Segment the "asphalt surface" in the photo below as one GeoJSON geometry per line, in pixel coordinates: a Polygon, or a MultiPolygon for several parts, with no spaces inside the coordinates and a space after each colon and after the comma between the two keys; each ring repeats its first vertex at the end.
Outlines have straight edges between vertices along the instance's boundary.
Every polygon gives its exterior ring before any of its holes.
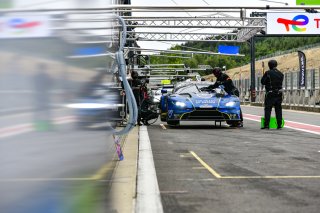
{"type": "Polygon", "coordinates": [[[116,162],[114,145],[112,135],[103,128],[95,128],[80,130],[76,128],[68,111],[58,110],[52,112],[53,118],[61,123],[57,122],[50,128],[31,129],[26,125],[33,126],[32,119],[32,113],[25,113],[17,115],[2,116],[0,120],[1,133],[0,154],[0,212],[9,213],[78,212],[114,212],[110,206],[108,193],[111,183],[111,178],[116,162]],[[4,129],[9,126],[15,127],[24,124],[18,128],[4,129]],[[6,131],[12,133],[6,137],[6,131]]]}
{"type": "MultiPolygon", "coordinates": [[[[260,130],[260,123],[251,119],[245,119],[244,128],[231,128],[226,125],[214,126],[214,122],[182,122],[181,127],[172,127],[160,122],[147,127],[150,139],[162,204],[164,212],[307,212],[320,212],[320,198],[320,135],[287,128],[280,130],[260,130]]],[[[135,180],[137,165],[136,160],[139,156],[137,150],[137,126],[133,135],[128,137],[125,148],[125,160],[121,162],[117,161],[112,136],[106,129],[97,127],[82,130],[76,129],[71,111],[61,109],[50,111],[54,122],[53,129],[32,129],[34,113],[1,116],[0,123],[0,212],[10,213],[75,212],[132,212],[136,197],[135,180]]],[[[320,114],[284,110],[284,120],[319,125],[320,114]]],[[[264,112],[261,107],[242,107],[245,118],[249,115],[261,116],[264,112]]]]}
{"type": "MultiPolygon", "coordinates": [[[[211,123],[182,122],[181,127],[171,127],[158,123],[148,127],[155,165],[164,212],[193,212],[279,212],[319,212],[320,206],[320,135],[285,128],[281,130],[260,130],[260,123],[255,121],[245,119],[243,128],[230,128],[225,125],[215,126],[211,123]]],[[[320,114],[292,111],[284,111],[284,118],[287,120],[319,125],[320,121],[320,114]]],[[[263,109],[256,107],[243,107],[244,114],[263,115],[263,109]]]]}

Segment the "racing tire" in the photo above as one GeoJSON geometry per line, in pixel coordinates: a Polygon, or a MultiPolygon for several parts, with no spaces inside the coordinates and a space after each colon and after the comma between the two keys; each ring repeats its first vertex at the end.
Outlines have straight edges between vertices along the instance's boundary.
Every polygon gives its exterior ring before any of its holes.
{"type": "Polygon", "coordinates": [[[177,120],[170,121],[168,119],[167,124],[171,126],[176,126],[180,124],[180,122],[181,121],[177,120]]]}
{"type": "Polygon", "coordinates": [[[165,116],[160,116],[160,120],[163,122],[166,122],[167,120],[165,116]]]}
{"type": "Polygon", "coordinates": [[[243,123],[240,121],[227,121],[227,124],[231,127],[243,127],[243,123]]]}

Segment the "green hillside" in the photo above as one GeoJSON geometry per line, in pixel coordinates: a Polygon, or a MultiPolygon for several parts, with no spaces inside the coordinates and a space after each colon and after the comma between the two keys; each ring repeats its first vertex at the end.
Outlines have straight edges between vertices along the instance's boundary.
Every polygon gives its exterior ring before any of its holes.
{"type": "MultiPolygon", "coordinates": [[[[222,56],[218,55],[217,56],[198,54],[193,55],[193,57],[189,59],[179,58],[155,57],[151,57],[151,64],[179,64],[183,63],[192,68],[196,68],[197,67],[204,64],[209,65],[213,67],[217,66],[221,67],[225,66],[229,69],[250,63],[250,47],[249,43],[225,43],[221,42],[217,43],[201,42],[189,42],[182,45],[177,45],[171,48],[173,50],[179,50],[208,51],[217,52],[218,45],[235,45],[240,46],[240,53],[245,55],[245,57],[222,56]]],[[[278,51],[283,51],[292,49],[312,44],[320,43],[320,36],[315,37],[272,37],[266,38],[260,37],[256,38],[256,58],[268,55],[274,53],[278,51]]],[[[199,74],[205,75],[210,73],[203,72],[199,74]]]]}

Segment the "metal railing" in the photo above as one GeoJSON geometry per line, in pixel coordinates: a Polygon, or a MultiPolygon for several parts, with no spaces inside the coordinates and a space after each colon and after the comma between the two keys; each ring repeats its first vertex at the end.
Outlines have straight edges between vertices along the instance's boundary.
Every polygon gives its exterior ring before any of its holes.
{"type": "MultiPolygon", "coordinates": [[[[307,70],[306,75],[306,83],[305,87],[300,87],[298,81],[299,83],[299,72],[294,70],[289,72],[285,73],[284,77],[283,86],[283,105],[293,106],[314,107],[320,107],[320,68],[316,69],[311,69],[307,70]]],[[[240,100],[243,102],[250,102],[250,79],[246,78],[246,79],[235,80],[234,83],[237,88],[239,88],[240,94],[240,100]]],[[[263,85],[261,85],[261,76],[256,76],[256,103],[264,104],[265,92],[263,85]]]]}

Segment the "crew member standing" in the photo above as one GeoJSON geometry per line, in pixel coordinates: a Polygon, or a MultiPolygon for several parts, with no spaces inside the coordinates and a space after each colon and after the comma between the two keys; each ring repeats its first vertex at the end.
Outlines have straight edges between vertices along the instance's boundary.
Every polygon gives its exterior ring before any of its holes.
{"type": "Polygon", "coordinates": [[[261,80],[262,85],[265,85],[266,92],[265,97],[265,101],[264,106],[265,104],[264,112],[265,122],[262,128],[260,129],[269,129],[270,118],[273,105],[275,109],[276,118],[277,122],[277,129],[281,129],[282,121],[282,87],[284,76],[277,68],[277,61],[275,60],[271,60],[268,62],[269,70],[265,72],[261,80]]]}

